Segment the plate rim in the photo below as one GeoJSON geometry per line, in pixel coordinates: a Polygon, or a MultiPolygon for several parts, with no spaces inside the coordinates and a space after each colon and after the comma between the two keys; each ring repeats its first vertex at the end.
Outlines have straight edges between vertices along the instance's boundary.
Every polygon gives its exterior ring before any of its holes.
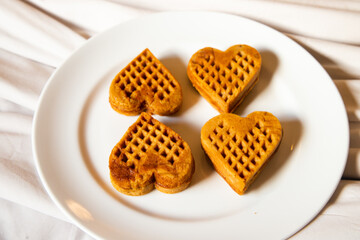
{"type": "Polygon", "coordinates": [[[81,229],[88,234],[96,238],[103,238],[100,235],[84,226],[82,222],[71,214],[62,204],[50,186],[47,181],[40,163],[37,150],[38,146],[37,147],[36,131],[38,127],[39,111],[45,94],[59,70],[63,68],[64,64],[91,41],[96,41],[97,38],[106,32],[110,32],[122,25],[126,25],[130,22],[137,21],[141,19],[153,18],[154,15],[158,16],[163,15],[171,16],[173,14],[196,14],[200,13],[203,14],[231,16],[260,25],[280,35],[298,46],[311,58],[316,62],[318,66],[329,79],[337,95],[336,97],[340,100],[340,104],[343,111],[342,116],[345,125],[343,126],[346,130],[346,136],[347,136],[345,145],[347,146],[343,153],[344,157],[342,168],[339,172],[339,176],[337,176],[337,184],[334,185],[332,190],[321,208],[316,212],[313,215],[310,220],[286,237],[290,237],[300,231],[305,227],[321,212],[335,192],[341,179],[346,165],[349,148],[349,123],[345,105],[339,92],[334,82],[326,71],[318,61],[301,45],[286,35],[275,29],[263,23],[242,16],[214,11],[197,11],[168,11],[156,13],[151,13],[140,17],[116,24],[108,29],[97,34],[87,40],[77,48],[55,69],[42,89],[34,115],[33,119],[31,137],[33,158],[34,158],[36,170],[41,180],[41,182],[45,188],[51,199],[60,210],[64,214],[81,229]]]}

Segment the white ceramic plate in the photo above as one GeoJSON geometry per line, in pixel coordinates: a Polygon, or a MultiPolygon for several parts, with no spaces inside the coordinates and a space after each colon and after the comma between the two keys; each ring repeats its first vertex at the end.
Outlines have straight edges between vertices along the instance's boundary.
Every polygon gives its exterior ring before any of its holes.
{"type": "Polygon", "coordinates": [[[230,15],[205,12],[173,12],[151,15],[119,25],[91,39],[71,56],[53,75],[42,93],[39,106],[35,116],[33,132],[33,148],[38,171],[47,190],[54,201],[78,226],[93,236],[108,239],[186,239],[234,239],[245,238],[279,239],[291,236],[312,220],[325,205],[335,190],[343,172],[348,149],[348,122],[342,100],[330,78],[314,58],[293,41],[273,29],[253,21],[230,15]],[[120,139],[125,131],[137,118],[120,115],[111,109],[108,102],[108,88],[115,74],[147,46],[174,75],[182,86],[184,98],[182,108],[176,115],[169,117],[155,117],[175,130],[190,144],[196,163],[196,169],[191,187],[181,193],[168,195],[155,190],[145,196],[137,197],[124,196],[114,190],[109,181],[108,158],[112,148],[120,139]],[[260,81],[237,110],[237,114],[244,116],[253,111],[269,111],[279,118],[283,126],[284,136],[278,151],[264,170],[245,195],[238,196],[213,169],[204,155],[200,145],[200,129],[206,121],[218,114],[192,87],[186,75],[186,67],[191,55],[199,49],[208,46],[224,50],[235,44],[247,44],[256,48],[262,54],[263,62],[260,81]]]}

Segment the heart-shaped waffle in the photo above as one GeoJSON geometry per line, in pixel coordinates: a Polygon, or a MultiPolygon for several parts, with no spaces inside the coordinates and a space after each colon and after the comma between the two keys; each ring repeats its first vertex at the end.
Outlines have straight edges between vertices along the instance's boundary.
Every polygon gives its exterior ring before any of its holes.
{"type": "Polygon", "coordinates": [[[182,102],[182,92],[180,84],[178,82],[160,61],[151,53],[149,49],[145,49],[124,68],[117,74],[110,85],[109,94],[109,101],[112,108],[118,112],[125,115],[136,115],[142,112],[148,112],[152,114],[165,115],[169,115],[179,110],[182,102]]]}
{"type": "Polygon", "coordinates": [[[261,56],[257,50],[247,45],[236,45],[227,49],[225,52],[209,47],[204,48],[196,52],[191,58],[188,64],[187,73],[189,78],[193,85],[202,96],[216,109],[221,113],[232,113],[250,91],[258,80],[261,67],[261,56]]]}
{"type": "Polygon", "coordinates": [[[261,171],[271,156],[277,148],[282,138],[282,128],[278,119],[270,113],[266,112],[253,112],[244,118],[231,113],[221,114],[211,119],[202,127],[201,134],[201,143],[205,152],[212,162],[215,169],[238,194],[243,194],[256,177],[261,171]]]}
{"type": "Polygon", "coordinates": [[[191,181],[195,166],[194,160],[189,145],[174,131],[162,123],[153,118],[147,113],[143,112],[134,124],[130,126],[125,134],[112,150],[109,160],[110,177],[112,184],[118,191],[128,195],[142,195],[147,193],[153,189],[155,184],[156,189],[165,193],[177,193],[187,188],[191,181]]]}

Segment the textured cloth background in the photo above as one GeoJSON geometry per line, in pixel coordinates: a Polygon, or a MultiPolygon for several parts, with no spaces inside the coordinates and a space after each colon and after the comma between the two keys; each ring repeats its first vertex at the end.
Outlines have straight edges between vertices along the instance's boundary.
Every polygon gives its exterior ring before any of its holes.
{"type": "Polygon", "coordinates": [[[34,0],[30,1],[2,0],[0,4],[0,213],[0,239],[93,239],[69,221],[56,207],[49,198],[41,183],[34,166],[31,147],[31,129],[33,116],[41,90],[51,74],[74,50],[92,36],[115,25],[134,18],[161,11],[176,10],[209,10],[229,13],[249,18],[273,27],[296,41],[314,56],[331,76],[343,98],[350,122],[350,148],[347,165],[342,179],[335,193],[324,209],[309,225],[292,237],[294,239],[360,239],[360,77],[360,2],[348,0],[278,0],[219,0],[179,0],[175,1],[157,0],[112,0],[34,0]]]}

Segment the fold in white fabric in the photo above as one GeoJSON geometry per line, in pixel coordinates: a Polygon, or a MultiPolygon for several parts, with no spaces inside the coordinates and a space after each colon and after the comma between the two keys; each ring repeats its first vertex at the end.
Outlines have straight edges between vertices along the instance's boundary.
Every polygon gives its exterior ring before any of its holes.
{"type": "MultiPolygon", "coordinates": [[[[360,120],[360,79],[356,80],[350,80],[338,80],[334,81],[339,91],[342,96],[344,103],[345,104],[348,116],[350,122],[359,122],[360,120]]],[[[353,141],[359,141],[359,139],[353,139],[353,141]]],[[[360,148],[360,144],[358,144],[356,148],[360,148]]]]}
{"type": "Polygon", "coordinates": [[[73,1],[48,1],[32,0],[33,4],[38,4],[48,11],[62,19],[70,19],[76,26],[80,26],[90,33],[100,32],[113,26],[118,23],[129,20],[147,13],[170,10],[207,10],[227,12],[251,18],[282,31],[305,48],[322,63],[324,67],[333,78],[360,78],[360,72],[357,59],[360,53],[359,45],[360,41],[360,31],[354,31],[353,24],[360,21],[360,15],[352,12],[360,8],[360,4],[352,1],[332,1],[330,7],[319,1],[269,1],[223,0],[220,5],[217,1],[172,1],[171,5],[164,1],[130,1],[116,1],[125,5],[119,5],[109,1],[102,2],[95,0],[84,0],[73,3],[73,1]],[[348,11],[351,5],[352,11],[348,11]],[[296,30],[301,27],[301,31],[296,30]]]}
{"type": "Polygon", "coordinates": [[[20,1],[13,1],[5,0],[0,2],[0,31],[1,35],[0,42],[0,48],[5,49],[24,57],[41,62],[50,66],[57,66],[77,47],[84,42],[83,38],[53,18],[32,6],[27,3],[24,3],[20,1]]]}
{"type": "Polygon", "coordinates": [[[64,221],[61,221],[45,214],[42,214],[36,211],[11,202],[0,199],[0,207],[1,211],[0,218],[0,239],[41,239],[62,240],[66,239],[81,240],[91,240],[94,239],[72,224],[64,221]]]}
{"type": "Polygon", "coordinates": [[[221,0],[175,1],[155,0],[151,1],[139,0],[81,0],[77,1],[65,0],[36,0],[24,1],[2,0],[0,4],[0,213],[0,239],[90,239],[92,238],[67,221],[66,217],[58,210],[45,191],[37,174],[32,157],[31,142],[31,128],[33,116],[41,90],[52,73],[72,52],[92,36],[117,24],[158,11],[175,10],[209,10],[230,13],[256,20],[279,30],[300,44],[316,58],[333,79],[344,101],[350,124],[350,146],[348,160],[342,180],[333,197],[319,215],[307,226],[291,238],[294,239],[359,239],[360,161],[360,60],[360,32],[356,29],[360,22],[360,2],[348,0],[343,1],[337,0],[330,1],[320,0],[221,0]]]}
{"type": "MultiPolygon", "coordinates": [[[[91,16],[97,16],[102,13],[96,9],[107,10],[112,13],[113,8],[126,7],[128,11],[124,14],[134,16],[134,8],[137,12],[147,10],[155,11],[184,10],[205,10],[226,12],[243,16],[262,22],[284,32],[306,36],[351,44],[356,44],[360,43],[360,32],[354,31],[353,24],[360,21],[360,17],[356,10],[360,10],[360,3],[353,1],[331,1],[332,5],[328,5],[323,1],[322,3],[317,1],[303,1],[299,0],[293,1],[245,0],[199,0],[195,1],[189,0],[178,0],[174,1],[160,0],[153,1],[141,0],[127,1],[129,0],[116,0],[101,4],[95,0],[81,0],[82,4],[71,5],[71,9],[83,10],[85,4],[90,6],[86,7],[86,11],[93,10],[91,16]]],[[[69,11],[75,12],[68,8],[70,1],[49,1],[45,2],[38,0],[31,1],[42,6],[53,13],[55,12],[62,16],[69,16],[69,11]]],[[[78,21],[79,25],[86,27],[88,29],[103,30],[102,26],[97,23],[98,18],[86,19],[73,17],[72,20],[78,21]]],[[[113,25],[112,16],[109,20],[100,20],[108,26],[113,25]]],[[[120,10],[116,15],[125,12],[120,10]]]]}
{"type": "Polygon", "coordinates": [[[356,56],[360,56],[360,47],[359,49],[360,42],[356,45],[352,45],[344,43],[329,41],[307,37],[291,34],[287,35],[294,40],[302,46],[318,60],[328,73],[334,80],[339,79],[360,79],[360,75],[359,62],[356,56]]]}
{"type": "Polygon", "coordinates": [[[0,97],[33,111],[36,109],[38,98],[45,83],[55,69],[46,65],[38,63],[10,53],[4,50],[0,49],[0,69],[1,73],[0,78],[0,97]]]}

